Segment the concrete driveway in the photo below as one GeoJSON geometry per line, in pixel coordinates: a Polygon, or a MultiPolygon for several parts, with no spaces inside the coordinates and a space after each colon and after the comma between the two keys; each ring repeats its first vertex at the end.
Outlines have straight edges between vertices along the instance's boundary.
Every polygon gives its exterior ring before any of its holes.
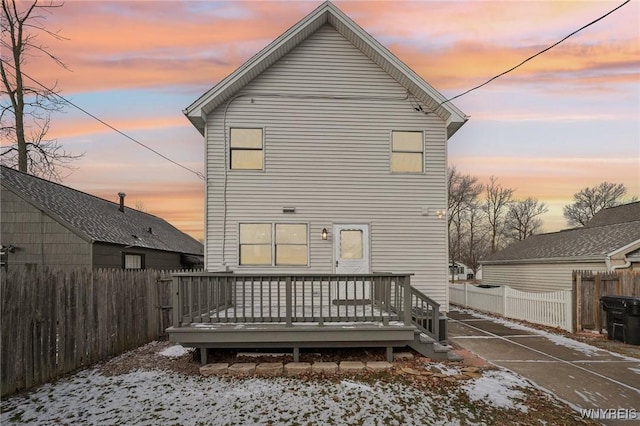
{"type": "Polygon", "coordinates": [[[506,368],[528,379],[540,387],[548,391],[577,410],[595,410],[584,414],[605,424],[640,424],[640,359],[620,355],[557,335],[511,324],[506,321],[494,320],[483,315],[453,310],[448,313],[449,319],[449,340],[495,365],[506,368]],[[621,422],[614,419],[626,420],[621,422]]]}

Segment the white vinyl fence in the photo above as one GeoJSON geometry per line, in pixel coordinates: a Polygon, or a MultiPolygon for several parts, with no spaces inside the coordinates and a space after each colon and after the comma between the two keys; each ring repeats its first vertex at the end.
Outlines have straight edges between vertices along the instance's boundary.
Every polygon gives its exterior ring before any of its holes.
{"type": "Polygon", "coordinates": [[[570,289],[544,293],[525,292],[505,286],[490,288],[483,288],[468,284],[449,284],[449,298],[451,304],[486,312],[497,314],[505,317],[527,321],[532,323],[561,328],[568,331],[573,332],[572,294],[570,289]]]}

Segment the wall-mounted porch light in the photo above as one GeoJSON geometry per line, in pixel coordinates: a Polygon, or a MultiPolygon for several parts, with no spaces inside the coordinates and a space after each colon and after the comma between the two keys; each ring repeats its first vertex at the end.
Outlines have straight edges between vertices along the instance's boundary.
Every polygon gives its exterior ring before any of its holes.
{"type": "Polygon", "coordinates": [[[322,240],[327,240],[328,236],[328,232],[326,228],[323,228],[321,232],[321,236],[322,240]]]}
{"type": "Polygon", "coordinates": [[[435,215],[439,218],[437,219],[441,219],[446,215],[446,211],[444,210],[439,209],[435,211],[435,215]]]}

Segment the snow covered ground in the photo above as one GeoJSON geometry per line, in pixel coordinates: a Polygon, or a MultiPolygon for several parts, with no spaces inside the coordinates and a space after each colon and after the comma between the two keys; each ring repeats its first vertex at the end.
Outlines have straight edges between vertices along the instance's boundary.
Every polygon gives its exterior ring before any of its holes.
{"type": "MultiPolygon", "coordinates": [[[[293,378],[209,378],[164,370],[142,370],[111,376],[102,375],[98,368],[82,371],[70,377],[2,401],[1,424],[36,424],[40,425],[81,424],[157,425],[162,424],[196,425],[201,424],[230,425],[259,425],[302,424],[318,425],[337,424],[388,425],[461,424],[483,424],[481,409],[510,409],[526,413],[527,407],[522,404],[524,392],[531,384],[504,370],[489,370],[481,377],[441,392],[429,392],[399,380],[386,380],[346,378],[308,380],[293,378]]],[[[157,357],[177,358],[185,355],[188,351],[179,346],[170,346],[158,351],[157,357]]],[[[460,371],[455,365],[429,364],[450,376],[459,375],[460,371]]]]}
{"type": "MultiPolygon", "coordinates": [[[[224,425],[361,425],[552,424],[554,419],[575,417],[575,412],[542,392],[525,379],[505,369],[493,368],[485,369],[479,377],[466,380],[455,380],[461,373],[462,364],[430,362],[416,366],[426,371],[436,371],[448,377],[395,375],[391,377],[366,376],[303,379],[282,377],[262,378],[203,377],[167,367],[168,363],[190,364],[190,349],[154,341],[141,349],[152,356],[134,370],[116,370],[116,374],[104,374],[100,367],[84,370],[72,376],[2,400],[0,424],[57,425],[61,424],[120,425],[197,425],[201,424],[224,425]]],[[[560,336],[535,330],[560,345],[570,346],[587,354],[594,351],[594,347],[560,336]]],[[[506,320],[490,318],[513,328],[532,329],[506,320]]],[[[138,349],[118,358],[138,358],[138,349]]]]}

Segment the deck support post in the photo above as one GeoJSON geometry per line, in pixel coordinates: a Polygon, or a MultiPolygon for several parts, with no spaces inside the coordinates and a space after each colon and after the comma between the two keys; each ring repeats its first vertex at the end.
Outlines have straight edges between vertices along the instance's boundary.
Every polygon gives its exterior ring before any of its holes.
{"type": "Polygon", "coordinates": [[[393,347],[389,346],[387,347],[386,348],[386,358],[387,362],[393,362],[393,347]]]}
{"type": "Polygon", "coordinates": [[[200,352],[200,359],[201,365],[206,365],[207,363],[207,348],[205,347],[201,347],[199,348],[198,348],[200,352]]]}
{"type": "Polygon", "coordinates": [[[410,275],[403,276],[403,285],[404,299],[403,303],[404,307],[403,306],[404,318],[404,324],[408,326],[412,324],[412,308],[411,290],[410,275]]]}
{"type": "Polygon", "coordinates": [[[293,350],[293,361],[295,362],[299,362],[299,359],[300,351],[299,347],[294,347],[293,350]]]}

